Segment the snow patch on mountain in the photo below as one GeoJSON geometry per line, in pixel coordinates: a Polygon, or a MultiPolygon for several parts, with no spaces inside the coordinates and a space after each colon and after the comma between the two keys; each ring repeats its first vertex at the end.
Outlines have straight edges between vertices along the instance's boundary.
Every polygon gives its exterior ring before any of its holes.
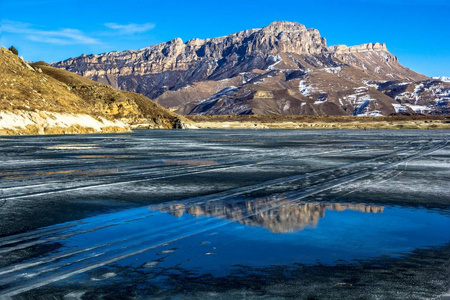
{"type": "Polygon", "coordinates": [[[439,80],[443,82],[450,82],[450,77],[444,76],[434,76],[436,77],[432,77],[432,79],[439,80]]]}
{"type": "Polygon", "coordinates": [[[282,60],[281,56],[277,54],[276,56],[272,55],[268,55],[269,59],[273,60],[274,62],[273,64],[269,65],[267,69],[269,70],[273,70],[275,66],[279,64],[282,60]]]}
{"type": "Polygon", "coordinates": [[[322,70],[328,73],[333,74],[338,74],[342,71],[342,67],[340,66],[338,67],[332,67],[320,69],[321,70],[322,70]]]}
{"type": "Polygon", "coordinates": [[[306,80],[300,80],[299,85],[299,90],[302,95],[306,97],[308,97],[312,95],[310,94],[316,90],[313,86],[307,84],[306,80]]]}

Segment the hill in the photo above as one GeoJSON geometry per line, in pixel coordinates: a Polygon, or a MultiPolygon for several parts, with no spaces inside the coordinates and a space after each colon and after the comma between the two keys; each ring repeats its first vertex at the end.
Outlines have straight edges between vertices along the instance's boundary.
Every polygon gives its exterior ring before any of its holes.
{"type": "Polygon", "coordinates": [[[158,104],[139,94],[115,89],[110,86],[99,83],[61,69],[57,69],[42,63],[29,64],[2,46],[0,53],[0,134],[51,134],[74,133],[125,132],[137,127],[150,128],[182,128],[190,126],[190,122],[183,117],[169,111],[158,104]]]}

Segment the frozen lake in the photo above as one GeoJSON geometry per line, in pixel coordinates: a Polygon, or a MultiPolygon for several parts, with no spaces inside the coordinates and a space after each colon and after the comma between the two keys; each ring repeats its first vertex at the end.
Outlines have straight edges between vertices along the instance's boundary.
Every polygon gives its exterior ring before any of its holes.
{"type": "Polygon", "coordinates": [[[212,130],[158,131],[154,130],[124,134],[61,136],[0,137],[0,298],[34,299],[40,296],[59,299],[167,298],[286,299],[429,299],[449,292],[450,222],[450,131],[439,131],[253,130],[212,130]]]}

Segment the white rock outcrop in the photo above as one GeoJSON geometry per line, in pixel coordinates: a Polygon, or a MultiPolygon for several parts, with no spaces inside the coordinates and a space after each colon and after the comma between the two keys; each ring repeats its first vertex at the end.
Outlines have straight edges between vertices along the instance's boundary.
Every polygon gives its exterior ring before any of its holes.
{"type": "Polygon", "coordinates": [[[18,110],[14,111],[0,111],[0,131],[10,131],[22,134],[27,133],[27,127],[30,133],[45,134],[49,132],[54,132],[58,131],[65,132],[65,130],[75,126],[81,130],[79,131],[94,132],[101,133],[106,128],[117,128],[117,131],[130,131],[130,126],[119,120],[111,121],[101,118],[96,119],[89,115],[85,114],[75,114],[65,113],[47,112],[43,111],[39,112],[25,111],[18,110]]]}

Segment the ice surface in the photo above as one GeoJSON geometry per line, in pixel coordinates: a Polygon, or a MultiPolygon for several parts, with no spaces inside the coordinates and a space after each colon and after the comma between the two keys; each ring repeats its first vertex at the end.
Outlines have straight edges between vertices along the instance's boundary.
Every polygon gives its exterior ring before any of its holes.
{"type": "Polygon", "coordinates": [[[120,297],[123,287],[138,297],[177,297],[185,291],[197,298],[216,293],[222,297],[242,298],[246,292],[253,297],[288,297],[292,291],[307,298],[309,290],[324,297],[321,291],[336,298],[357,298],[366,293],[388,299],[405,299],[400,290],[408,290],[410,296],[421,299],[422,295],[437,297],[446,290],[445,264],[450,233],[450,211],[447,179],[450,175],[450,151],[447,131],[394,131],[372,130],[365,131],[251,130],[215,130],[155,131],[88,136],[4,137],[0,146],[0,208],[0,297],[13,296],[34,298],[38,295],[98,297],[120,297]],[[276,282],[287,285],[289,289],[277,289],[276,282]],[[351,291],[341,288],[352,283],[351,291]],[[420,280],[410,281],[411,273],[420,280]],[[396,273],[396,280],[388,276],[396,273]]]}

